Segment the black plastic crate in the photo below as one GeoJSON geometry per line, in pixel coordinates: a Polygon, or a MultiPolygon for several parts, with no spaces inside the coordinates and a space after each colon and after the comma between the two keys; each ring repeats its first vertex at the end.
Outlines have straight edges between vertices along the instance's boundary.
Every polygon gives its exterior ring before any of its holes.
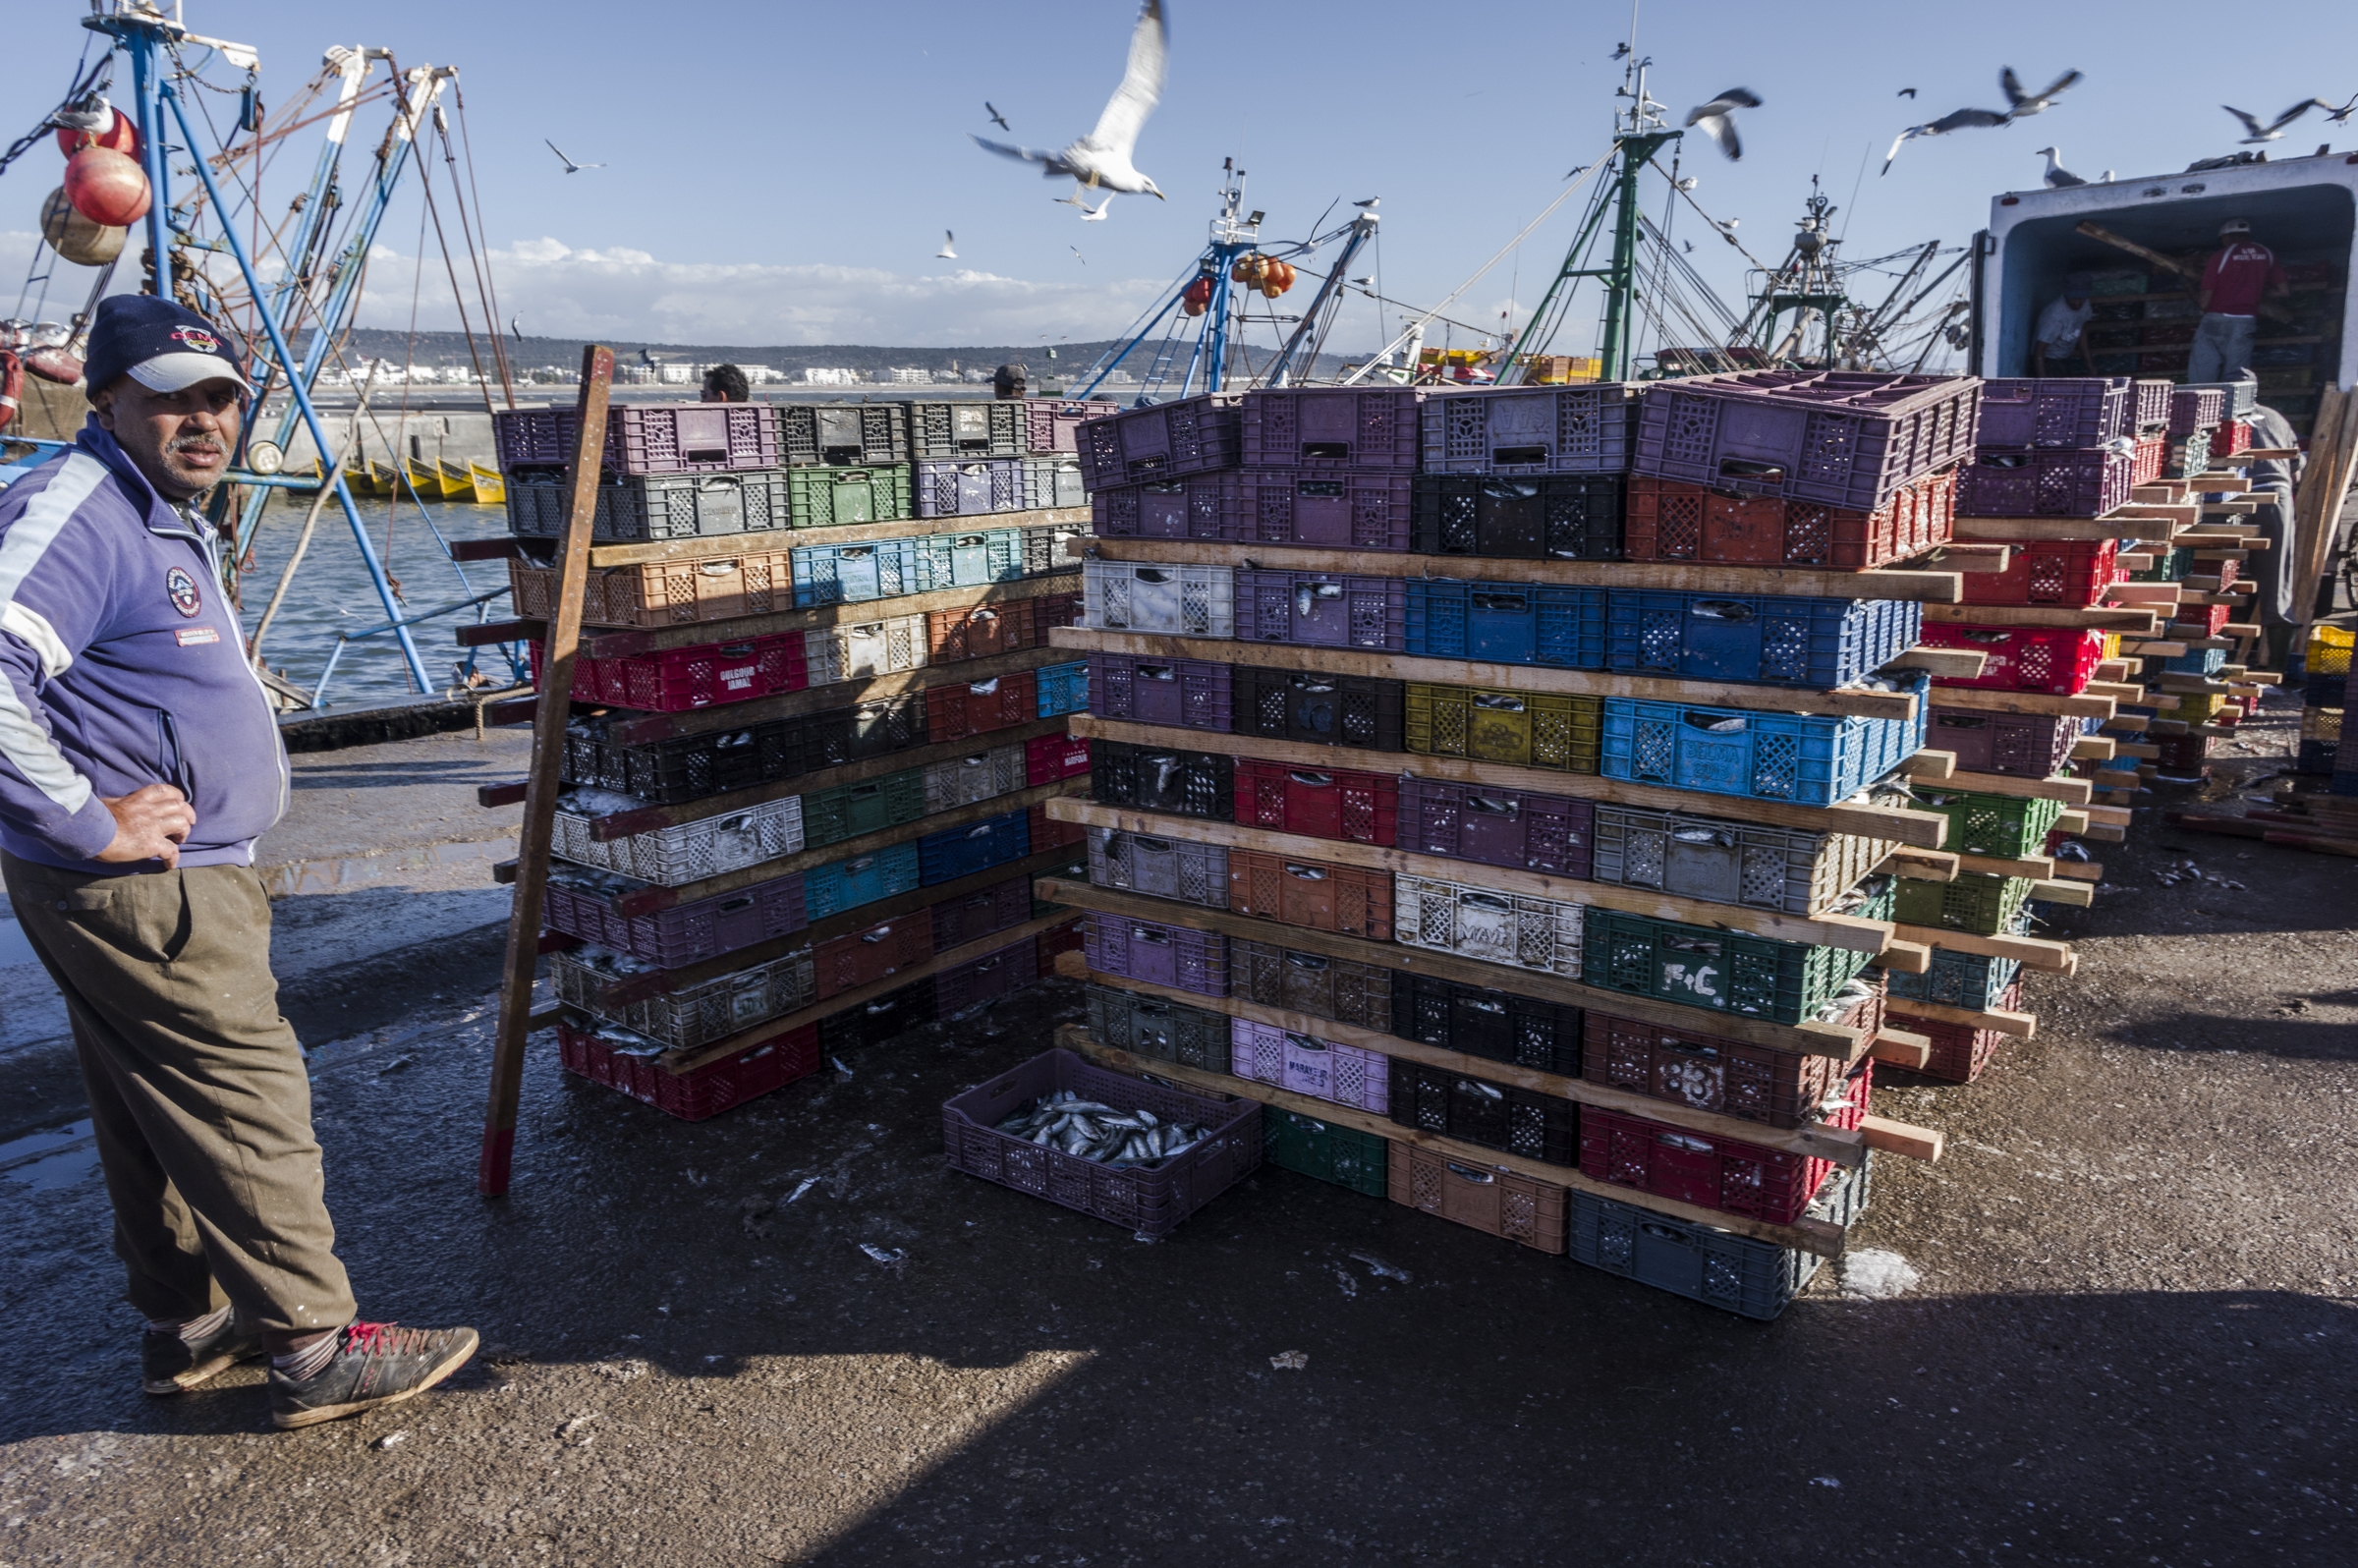
{"type": "Polygon", "coordinates": [[[1233,733],[1298,742],[1390,752],[1403,751],[1404,684],[1400,681],[1241,666],[1231,666],[1233,733]]]}
{"type": "MultiPolygon", "coordinates": [[[[1570,1253],[1575,1261],[1761,1321],[1773,1319],[1813,1278],[1823,1261],[1819,1255],[1747,1237],[1576,1190],[1570,1194],[1570,1253]]],[[[1848,1226],[1867,1209],[1873,1155],[1857,1169],[1836,1169],[1806,1212],[1808,1218],[1848,1226]]]]}
{"type": "Polygon", "coordinates": [[[1394,1123],[1544,1162],[1575,1166],[1579,1163],[1578,1111],[1574,1101],[1445,1071],[1407,1059],[1393,1059],[1389,1069],[1389,1116],[1394,1123]]]}
{"type": "Polygon", "coordinates": [[[934,980],[924,978],[823,1019],[818,1027],[821,1053],[831,1056],[882,1042],[912,1029],[932,1023],[936,1017],[934,980]]]}
{"type": "Polygon", "coordinates": [[[906,464],[911,460],[907,406],[895,403],[829,404],[783,402],[773,405],[779,424],[783,463],[792,466],[819,465],[860,467],[906,464]]]}
{"type": "Polygon", "coordinates": [[[1622,559],[1626,477],[1620,474],[1510,477],[1468,475],[1421,475],[1414,480],[1412,549],[1419,553],[1533,559],[1622,559]]]}
{"type": "Polygon", "coordinates": [[[1582,1060],[1582,1013],[1578,1007],[1520,996],[1505,991],[1394,971],[1392,1035],[1475,1056],[1573,1078],[1580,1076],[1582,1060]]]}
{"type": "Polygon", "coordinates": [[[1090,982],[1084,989],[1091,1033],[1107,1047],[1209,1072],[1225,1074],[1230,1070],[1231,1033],[1227,1016],[1155,997],[1129,992],[1090,982]]]}
{"type": "Polygon", "coordinates": [[[795,777],[823,764],[807,744],[811,738],[805,723],[775,719],[739,730],[701,733],[640,746],[615,746],[592,732],[569,731],[560,774],[564,782],[626,794],[653,804],[673,805],[795,777]]]}
{"type": "Polygon", "coordinates": [[[976,458],[1019,458],[1027,454],[1028,424],[1022,403],[1008,400],[971,400],[955,402],[913,402],[907,405],[911,458],[917,460],[976,458]]]}
{"type": "Polygon", "coordinates": [[[807,748],[816,751],[811,767],[831,766],[890,755],[926,744],[927,732],[925,692],[915,692],[893,699],[813,714],[795,722],[807,733],[807,748]]]}
{"type": "Polygon", "coordinates": [[[1234,818],[1233,758],[1223,755],[1167,750],[1099,740],[1094,744],[1092,778],[1093,797],[1105,804],[1224,820],[1234,818]]]}

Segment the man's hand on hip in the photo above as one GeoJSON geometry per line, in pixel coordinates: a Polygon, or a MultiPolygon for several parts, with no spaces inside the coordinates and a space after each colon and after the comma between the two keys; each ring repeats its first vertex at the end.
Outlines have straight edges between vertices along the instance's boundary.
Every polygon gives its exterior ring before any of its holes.
{"type": "Polygon", "coordinates": [[[117,823],[114,839],[95,857],[100,863],[119,864],[160,859],[167,868],[176,868],[180,844],[195,826],[195,812],[181,791],[172,785],[157,783],[119,798],[101,798],[117,823]]]}

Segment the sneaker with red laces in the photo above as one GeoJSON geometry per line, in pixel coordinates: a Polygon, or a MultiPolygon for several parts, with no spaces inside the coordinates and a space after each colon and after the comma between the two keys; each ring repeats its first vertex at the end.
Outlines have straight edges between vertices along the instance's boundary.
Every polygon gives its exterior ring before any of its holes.
{"type": "Polygon", "coordinates": [[[279,1429],[295,1428],[350,1416],[369,1408],[403,1401],[446,1379],[470,1359],[479,1344],[474,1328],[421,1329],[387,1323],[355,1322],[343,1329],[337,1350],[320,1372],[309,1378],[295,1380],[273,1367],[270,1376],[272,1421],[279,1429]]]}
{"type": "Polygon", "coordinates": [[[141,1337],[142,1387],[149,1396],[170,1396],[197,1387],[242,1362],[260,1356],[265,1348],[258,1334],[241,1329],[233,1316],[215,1332],[191,1342],[177,1333],[143,1331],[141,1337]]]}

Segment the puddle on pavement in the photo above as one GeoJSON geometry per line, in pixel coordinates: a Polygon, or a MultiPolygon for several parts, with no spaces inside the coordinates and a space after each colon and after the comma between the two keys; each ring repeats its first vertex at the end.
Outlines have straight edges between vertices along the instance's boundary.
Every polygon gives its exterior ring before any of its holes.
{"type": "Polygon", "coordinates": [[[97,1169],[98,1155],[92,1136],[92,1123],[86,1119],[59,1128],[27,1135],[0,1144],[0,1176],[35,1191],[58,1190],[78,1183],[97,1169]]]}

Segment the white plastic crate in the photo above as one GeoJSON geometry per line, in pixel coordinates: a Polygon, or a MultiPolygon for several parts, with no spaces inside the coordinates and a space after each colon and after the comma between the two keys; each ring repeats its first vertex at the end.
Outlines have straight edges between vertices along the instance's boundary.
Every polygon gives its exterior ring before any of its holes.
{"type": "Polygon", "coordinates": [[[559,1001],[635,1031],[672,1048],[693,1049],[716,1043],[767,1020],[799,1010],[815,1000],[814,953],[809,947],[690,987],[615,1007],[600,1005],[595,998],[604,985],[617,979],[655,968],[646,961],[592,946],[551,956],[550,974],[559,1001]]]}
{"type": "Polygon", "coordinates": [[[926,814],[929,816],[965,805],[978,803],[1027,788],[1028,776],[1026,746],[1020,743],[989,749],[965,757],[933,763],[925,768],[926,814]]]}
{"type": "Polygon", "coordinates": [[[1399,874],[1394,877],[1394,936],[1399,943],[1580,980],[1583,914],[1582,906],[1527,896],[1502,894],[1472,884],[1399,874]]]}
{"type": "Polygon", "coordinates": [[[1092,560],[1084,562],[1084,624],[1092,629],[1228,639],[1235,637],[1233,568],[1203,566],[1164,566],[1092,560]]]}
{"type": "Polygon", "coordinates": [[[913,615],[808,630],[804,636],[809,687],[816,687],[909,671],[926,666],[928,656],[927,617],[913,615]]]}
{"type": "Polygon", "coordinates": [[[646,808],[645,801],[604,792],[577,790],[558,803],[550,848],[558,859],[664,885],[680,885],[796,853],[805,848],[801,798],[788,796],[735,812],[603,841],[592,839],[590,824],[598,816],[646,808]]]}

